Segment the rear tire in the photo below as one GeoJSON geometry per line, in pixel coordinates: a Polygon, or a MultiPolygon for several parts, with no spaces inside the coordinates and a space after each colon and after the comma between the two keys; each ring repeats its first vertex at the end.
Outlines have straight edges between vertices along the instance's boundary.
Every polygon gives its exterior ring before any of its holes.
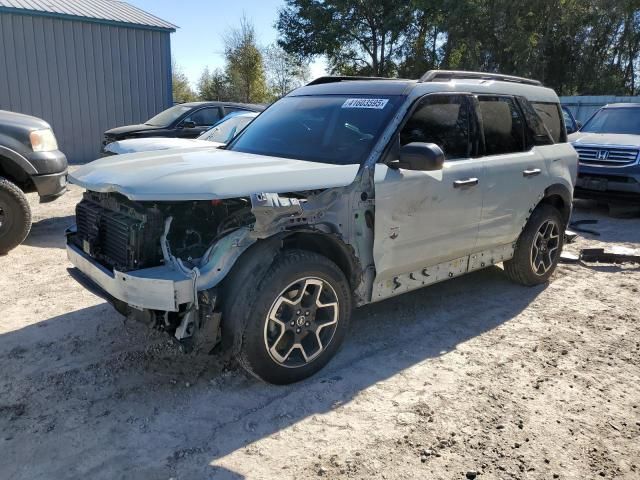
{"type": "Polygon", "coordinates": [[[0,256],[7,253],[24,241],[30,231],[32,222],[31,217],[31,212],[28,201],[22,190],[13,183],[6,179],[0,177],[0,256]]]}
{"type": "Polygon", "coordinates": [[[564,234],[566,226],[561,213],[551,205],[541,203],[532,213],[516,244],[513,259],[504,262],[504,268],[507,275],[514,282],[527,286],[533,286],[547,282],[557,266],[563,246],[564,234]]]}
{"type": "Polygon", "coordinates": [[[301,250],[285,250],[279,254],[265,273],[242,284],[242,294],[230,301],[223,311],[223,322],[230,324],[235,338],[234,351],[236,359],[249,373],[266,382],[276,384],[287,384],[299,381],[316,373],[335,355],[345,337],[351,313],[351,289],[343,272],[331,260],[312,252],[301,250]]]}

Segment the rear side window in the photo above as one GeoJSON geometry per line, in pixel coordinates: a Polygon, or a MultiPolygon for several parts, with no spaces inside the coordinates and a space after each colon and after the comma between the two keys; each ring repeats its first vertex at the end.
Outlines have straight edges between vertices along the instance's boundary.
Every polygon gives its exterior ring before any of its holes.
{"type": "Polygon", "coordinates": [[[470,115],[467,98],[459,95],[429,95],[422,100],[403,128],[400,133],[400,144],[404,145],[414,142],[436,143],[443,151],[447,159],[466,158],[470,157],[470,115]]]}
{"type": "Polygon", "coordinates": [[[527,99],[523,97],[518,97],[518,102],[524,115],[526,122],[528,137],[528,144],[530,147],[540,145],[550,145],[555,143],[553,136],[547,126],[543,121],[537,111],[527,99]]]}
{"type": "Polygon", "coordinates": [[[211,108],[205,108],[197,111],[188,117],[185,121],[189,120],[194,122],[198,126],[211,126],[215,124],[220,118],[220,113],[217,107],[211,108]]]}
{"type": "Polygon", "coordinates": [[[524,123],[520,112],[513,98],[509,97],[495,96],[479,96],[479,113],[483,123],[485,144],[485,155],[496,155],[517,152],[525,151],[525,136],[524,123]]]}
{"type": "Polygon", "coordinates": [[[560,106],[554,103],[533,102],[532,104],[538,114],[548,129],[555,143],[567,141],[564,137],[563,121],[560,106]]]}

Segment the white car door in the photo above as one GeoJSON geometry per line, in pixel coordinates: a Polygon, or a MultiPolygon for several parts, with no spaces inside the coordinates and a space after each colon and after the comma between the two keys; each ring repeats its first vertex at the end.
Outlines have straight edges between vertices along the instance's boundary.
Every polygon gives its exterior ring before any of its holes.
{"type": "Polygon", "coordinates": [[[532,209],[541,198],[548,184],[548,174],[544,157],[538,148],[529,145],[526,123],[522,111],[512,96],[478,96],[478,110],[484,135],[485,154],[482,163],[484,181],[482,185],[483,195],[483,205],[477,246],[479,250],[485,250],[514,242],[518,237],[532,209]]]}
{"type": "MultiPolygon", "coordinates": [[[[443,149],[446,159],[442,171],[415,171],[392,168],[384,164],[376,164],[375,181],[375,221],[374,256],[376,275],[372,300],[377,300],[433,282],[434,276],[427,268],[471,254],[475,250],[482,205],[482,159],[473,158],[475,123],[472,115],[471,96],[460,94],[431,94],[421,99],[400,132],[396,141],[403,145],[413,142],[435,143],[443,149]],[[400,281],[396,276],[410,273],[412,281],[400,281]],[[412,272],[421,272],[418,279],[412,272]]],[[[466,271],[467,263],[460,264],[444,274],[451,276],[466,271]]]]}

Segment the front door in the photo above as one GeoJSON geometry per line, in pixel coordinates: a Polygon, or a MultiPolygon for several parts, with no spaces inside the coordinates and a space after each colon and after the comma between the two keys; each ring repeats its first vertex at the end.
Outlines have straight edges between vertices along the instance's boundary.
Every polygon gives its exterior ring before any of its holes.
{"type": "Polygon", "coordinates": [[[400,146],[413,142],[436,143],[446,152],[443,170],[431,171],[415,171],[392,168],[384,164],[376,164],[375,181],[375,225],[374,256],[376,276],[372,301],[388,296],[389,290],[385,287],[399,275],[417,271],[468,255],[475,250],[482,207],[482,159],[475,158],[475,123],[470,96],[459,94],[432,94],[421,98],[396,139],[400,146]]]}

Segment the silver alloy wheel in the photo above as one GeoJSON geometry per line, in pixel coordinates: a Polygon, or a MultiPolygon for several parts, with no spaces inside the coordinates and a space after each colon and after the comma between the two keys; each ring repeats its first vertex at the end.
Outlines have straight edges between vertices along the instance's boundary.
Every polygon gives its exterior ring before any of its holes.
{"type": "Polygon", "coordinates": [[[531,264],[534,272],[539,276],[543,276],[551,269],[558,254],[560,243],[560,229],[557,223],[552,220],[546,220],[540,227],[534,237],[531,252],[531,264]]]}
{"type": "Polygon", "coordinates": [[[316,277],[304,277],[293,282],[282,291],[273,303],[267,314],[264,332],[264,343],[272,359],[281,366],[292,368],[302,367],[317,358],[326,348],[332,340],[337,328],[339,312],[339,305],[336,292],[330,284],[323,280],[316,277]]]}

